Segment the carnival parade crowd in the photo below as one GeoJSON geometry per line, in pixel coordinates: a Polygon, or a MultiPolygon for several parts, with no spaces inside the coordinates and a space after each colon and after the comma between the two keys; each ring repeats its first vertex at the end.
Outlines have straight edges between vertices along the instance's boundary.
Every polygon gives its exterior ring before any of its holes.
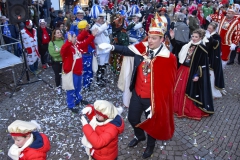
{"type": "MultiPolygon", "coordinates": [[[[82,8],[79,4],[75,5],[72,12],[59,11],[57,16],[51,12],[51,22],[49,26],[43,18],[37,20],[33,18],[26,21],[21,31],[28,67],[33,75],[39,74],[41,69],[53,68],[55,78],[56,92],[59,97],[66,92],[66,105],[71,112],[86,115],[89,120],[86,120],[85,116],[81,116],[83,137],[82,142],[90,159],[103,160],[115,160],[118,156],[118,135],[124,132],[124,122],[121,116],[122,108],[115,107],[112,103],[105,100],[96,100],[93,105],[85,101],[81,94],[82,89],[94,92],[92,88],[93,80],[100,88],[107,87],[108,81],[106,69],[109,68],[118,79],[117,86],[122,92],[122,101],[125,107],[128,107],[128,120],[134,131],[134,138],[129,142],[128,147],[134,147],[141,141],[147,140],[147,146],[141,158],[149,158],[153,154],[156,140],[170,140],[174,133],[174,114],[179,118],[185,117],[195,120],[200,120],[204,117],[211,116],[214,112],[213,100],[226,95],[223,71],[226,65],[233,65],[236,57],[240,66],[240,5],[231,1],[222,0],[196,1],[161,1],[147,0],[143,2],[134,0],[119,0],[115,6],[112,0],[96,1],[90,8],[82,8]],[[81,112],[76,108],[80,104],[86,106],[81,112]],[[145,114],[146,121],[140,121],[143,113],[145,114]]],[[[16,143],[9,150],[8,156],[13,159],[32,159],[39,157],[46,160],[46,154],[50,149],[50,144],[46,135],[34,131],[39,127],[37,123],[18,120],[9,125],[8,130],[16,143]]],[[[2,15],[2,27],[5,43],[9,43],[7,37],[19,37],[15,32],[15,26],[8,23],[8,19],[2,15]]],[[[19,56],[16,52],[14,48],[14,55],[19,56]]]]}

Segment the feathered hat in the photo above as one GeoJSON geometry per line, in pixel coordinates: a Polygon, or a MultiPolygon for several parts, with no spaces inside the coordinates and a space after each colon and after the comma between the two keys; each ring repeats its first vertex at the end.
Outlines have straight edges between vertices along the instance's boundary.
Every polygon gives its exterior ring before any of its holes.
{"type": "Polygon", "coordinates": [[[73,14],[76,15],[77,13],[81,13],[84,14],[84,11],[83,11],[81,6],[77,5],[76,5],[73,10],[73,14]]]}
{"type": "Polygon", "coordinates": [[[154,19],[152,17],[151,22],[149,29],[148,34],[155,35],[164,36],[164,35],[167,30],[167,23],[165,19],[163,18],[165,17],[160,17],[158,13],[156,12],[154,19]]]}
{"type": "Polygon", "coordinates": [[[140,7],[139,9],[138,5],[132,5],[131,10],[130,8],[129,16],[132,16],[140,13],[140,7]]]}
{"type": "Polygon", "coordinates": [[[118,115],[118,111],[116,107],[111,103],[105,100],[96,100],[94,103],[94,105],[95,113],[107,119],[110,118],[108,119],[113,119],[118,115]]]}
{"type": "Polygon", "coordinates": [[[26,26],[30,26],[31,25],[32,26],[33,25],[32,20],[26,20],[25,24],[26,26]]]}
{"type": "Polygon", "coordinates": [[[105,14],[104,11],[101,7],[100,5],[93,5],[91,9],[90,14],[89,16],[94,19],[96,19],[100,16],[106,16],[106,12],[105,14]]]}
{"type": "Polygon", "coordinates": [[[12,137],[13,136],[25,136],[29,134],[35,130],[36,130],[41,128],[39,124],[35,121],[30,121],[30,122],[19,120],[15,120],[15,121],[11,123],[8,127],[8,130],[12,137]]]}

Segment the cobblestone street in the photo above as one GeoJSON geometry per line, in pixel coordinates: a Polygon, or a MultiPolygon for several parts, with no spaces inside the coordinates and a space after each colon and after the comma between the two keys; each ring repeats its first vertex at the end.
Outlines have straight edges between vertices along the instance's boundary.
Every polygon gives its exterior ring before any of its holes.
{"type": "MultiPolygon", "coordinates": [[[[173,138],[168,141],[157,141],[153,156],[148,159],[157,160],[163,159],[176,160],[192,160],[196,159],[207,160],[213,159],[222,160],[240,160],[240,82],[240,65],[236,64],[226,67],[224,72],[227,95],[219,99],[214,99],[215,114],[210,117],[203,118],[201,121],[192,120],[184,118],[180,119],[175,117],[175,132],[173,138]]],[[[13,143],[10,135],[7,131],[7,126],[16,119],[27,120],[36,120],[42,127],[41,131],[48,135],[51,142],[51,150],[48,155],[48,160],[64,160],[68,159],[73,160],[88,160],[81,142],[82,135],[80,117],[78,114],[74,114],[68,110],[65,102],[66,98],[65,93],[62,98],[56,96],[56,90],[48,87],[43,81],[30,84],[22,86],[19,91],[15,92],[12,98],[8,98],[10,90],[4,85],[0,84],[0,131],[1,137],[0,160],[6,160],[10,159],[7,155],[8,150],[13,143]]],[[[128,160],[141,159],[142,154],[146,146],[146,141],[139,143],[135,148],[128,148],[127,145],[134,136],[132,128],[126,119],[128,110],[125,107],[122,115],[125,121],[125,132],[119,136],[119,153],[118,160],[128,160]]],[[[110,69],[108,69],[109,77],[110,82],[106,88],[100,88],[94,84],[94,91],[90,92],[82,91],[83,98],[92,103],[98,99],[104,99],[110,101],[116,106],[123,106],[121,92],[117,87],[117,78],[112,75],[110,69]]],[[[55,87],[53,70],[49,68],[39,73],[41,77],[55,87]]],[[[13,80],[10,73],[2,72],[0,75],[0,80],[7,83],[13,80]]],[[[31,80],[37,80],[37,77],[31,76],[31,80]]],[[[82,109],[83,105],[78,107],[82,109]]]]}

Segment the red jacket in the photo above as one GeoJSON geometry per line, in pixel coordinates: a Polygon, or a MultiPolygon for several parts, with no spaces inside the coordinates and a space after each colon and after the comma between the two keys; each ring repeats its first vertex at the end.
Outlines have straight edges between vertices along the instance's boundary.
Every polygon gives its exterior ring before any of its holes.
{"type": "MultiPolygon", "coordinates": [[[[62,47],[60,53],[62,57],[63,63],[63,69],[65,73],[69,73],[71,71],[73,63],[73,57],[76,53],[77,54],[72,43],[67,40],[63,46],[62,47]]],[[[90,35],[86,40],[80,41],[82,42],[77,41],[75,45],[79,52],[80,52],[79,55],[80,58],[77,59],[75,63],[75,65],[73,69],[73,73],[77,75],[82,75],[83,66],[82,57],[81,53],[83,53],[82,50],[83,47],[88,45],[94,40],[94,36],[92,35],[90,35]]]]}
{"type": "MultiPolygon", "coordinates": [[[[80,31],[77,37],[77,40],[80,42],[85,40],[91,35],[88,30],[84,30],[80,31]]],[[[82,53],[88,53],[88,45],[80,46],[82,47],[81,50],[82,48],[82,53]]],[[[94,39],[89,45],[94,49],[95,49],[94,39]]]]}
{"type": "Polygon", "coordinates": [[[47,158],[47,153],[50,149],[50,142],[48,138],[45,134],[37,132],[33,132],[34,141],[33,142],[30,146],[26,148],[21,152],[19,160],[46,160],[47,158]]]}
{"type": "MultiPolygon", "coordinates": [[[[87,139],[92,145],[93,146],[91,150],[90,149],[90,154],[94,149],[93,157],[94,159],[99,160],[114,160],[117,158],[118,154],[118,135],[122,133],[124,130],[124,122],[122,118],[118,115],[112,121],[106,124],[101,126],[97,126],[94,131],[90,124],[83,126],[83,131],[87,139]]],[[[87,115],[90,120],[92,119],[95,114],[94,109],[92,106],[92,113],[89,115],[87,115]]]]}

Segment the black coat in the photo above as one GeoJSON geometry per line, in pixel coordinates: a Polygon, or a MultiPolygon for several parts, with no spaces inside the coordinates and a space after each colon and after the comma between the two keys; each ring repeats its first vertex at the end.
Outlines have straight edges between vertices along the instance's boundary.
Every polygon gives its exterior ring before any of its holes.
{"type": "Polygon", "coordinates": [[[214,71],[215,79],[215,83],[214,81],[215,86],[217,89],[221,89],[225,88],[223,72],[221,58],[221,37],[217,34],[213,34],[209,39],[209,43],[207,43],[208,52],[209,62],[209,68],[214,71]]]}
{"type": "Polygon", "coordinates": [[[190,68],[188,80],[185,93],[189,99],[196,103],[194,104],[197,106],[202,110],[207,113],[212,114],[214,113],[213,103],[211,87],[209,69],[208,55],[207,48],[202,44],[198,44],[192,56],[193,58],[192,57],[190,68]],[[192,80],[196,74],[196,73],[200,73],[199,75],[199,79],[197,82],[193,82],[193,80],[192,80]]]}
{"type": "MultiPolygon", "coordinates": [[[[39,28],[41,27],[37,28],[37,35],[38,43],[38,47],[41,47],[43,45],[42,42],[42,35],[43,33],[41,28],[39,28]]],[[[46,28],[49,36],[50,38],[51,41],[51,37],[52,33],[51,30],[48,28],[46,28]]]]}
{"type": "Polygon", "coordinates": [[[172,39],[170,39],[170,43],[171,43],[173,47],[172,52],[177,58],[177,59],[178,69],[180,65],[178,55],[182,47],[186,44],[188,44],[180,41],[175,40],[175,38],[172,39]]]}

